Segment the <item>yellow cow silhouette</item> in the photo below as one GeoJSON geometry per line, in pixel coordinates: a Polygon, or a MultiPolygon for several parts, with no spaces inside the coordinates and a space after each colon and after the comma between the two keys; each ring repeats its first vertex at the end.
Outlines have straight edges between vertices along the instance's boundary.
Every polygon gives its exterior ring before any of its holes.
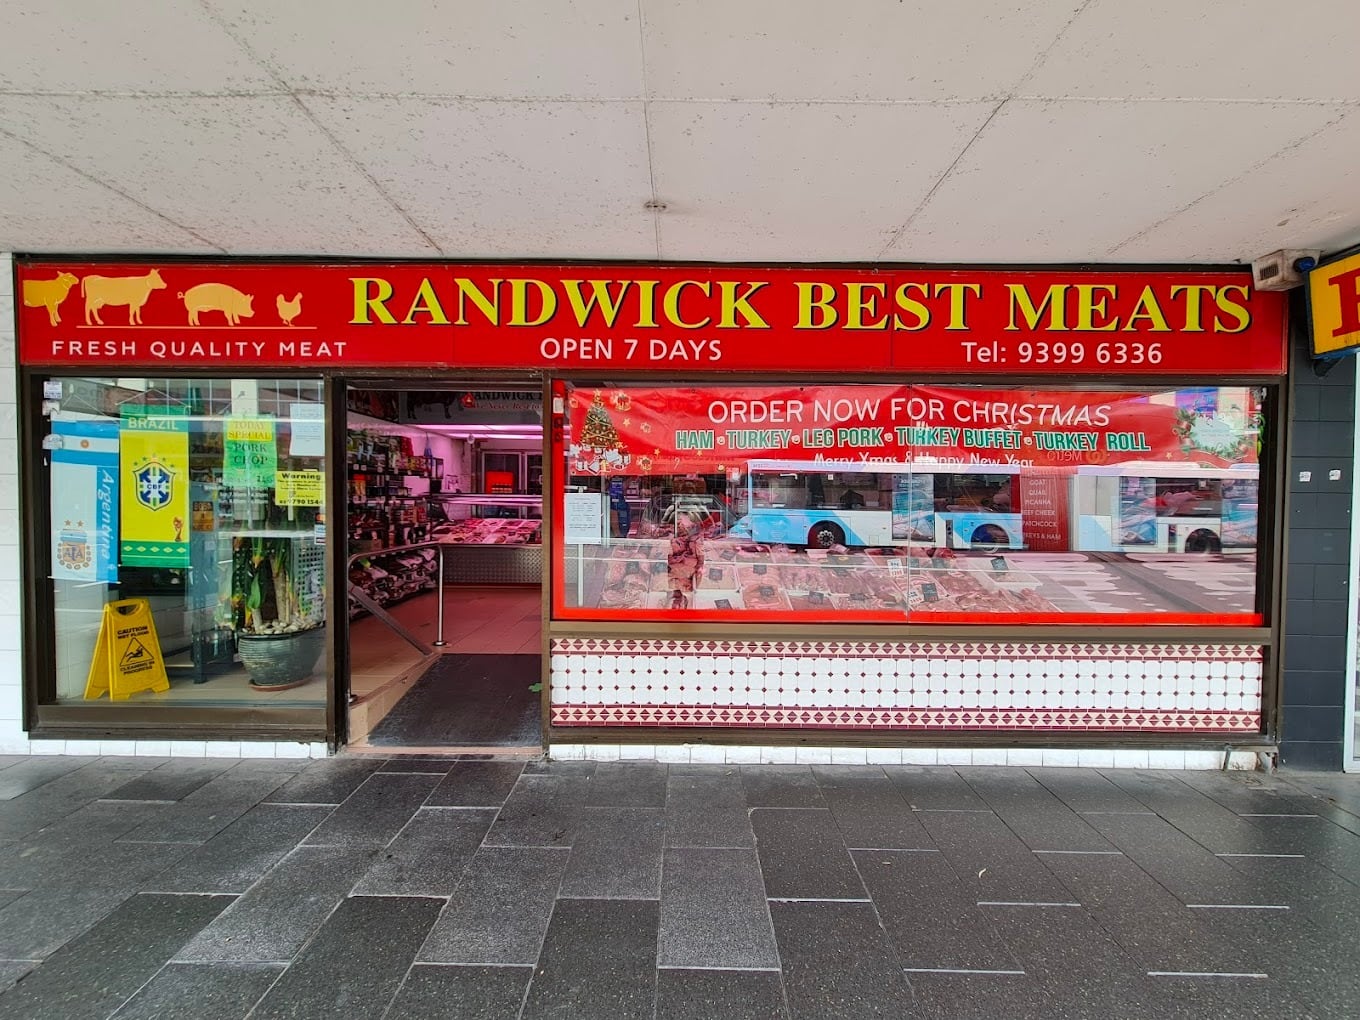
{"type": "Polygon", "coordinates": [[[121,277],[87,276],[81,280],[81,290],[85,300],[85,315],[86,325],[90,325],[92,316],[95,324],[104,325],[98,311],[106,305],[126,305],[129,309],[129,325],[141,325],[141,310],[153,290],[162,289],[166,286],[157,269],[152,269],[147,274],[137,277],[121,277]]]}
{"type": "Polygon", "coordinates": [[[25,307],[44,307],[48,310],[50,325],[55,326],[61,322],[57,308],[67,297],[71,288],[79,281],[74,274],[62,271],[52,280],[24,280],[22,290],[23,303],[25,307]]]}

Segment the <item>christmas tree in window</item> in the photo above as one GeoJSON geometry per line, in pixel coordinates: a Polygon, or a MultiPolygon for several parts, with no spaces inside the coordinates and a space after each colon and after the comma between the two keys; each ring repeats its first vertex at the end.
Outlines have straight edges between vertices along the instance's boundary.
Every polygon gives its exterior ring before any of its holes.
{"type": "Polygon", "coordinates": [[[579,473],[590,473],[602,475],[621,471],[631,463],[631,456],[622,444],[600,391],[596,391],[591,405],[587,410],[578,441],[571,446],[570,455],[575,470],[579,473]]]}

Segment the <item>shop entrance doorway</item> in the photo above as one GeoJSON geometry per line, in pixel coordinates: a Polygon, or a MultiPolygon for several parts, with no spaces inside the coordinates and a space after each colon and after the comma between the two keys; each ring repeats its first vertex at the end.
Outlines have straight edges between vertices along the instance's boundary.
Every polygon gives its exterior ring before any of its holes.
{"type": "Polygon", "coordinates": [[[353,751],[457,753],[533,753],[540,748],[544,561],[542,551],[543,443],[541,386],[441,385],[422,380],[354,383],[347,388],[347,506],[345,521],[348,604],[348,744],[353,751]]]}

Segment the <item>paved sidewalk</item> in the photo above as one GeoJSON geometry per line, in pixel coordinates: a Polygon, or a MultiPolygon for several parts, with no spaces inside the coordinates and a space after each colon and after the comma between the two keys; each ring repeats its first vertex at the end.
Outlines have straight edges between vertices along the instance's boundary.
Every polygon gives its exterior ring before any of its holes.
{"type": "Polygon", "coordinates": [[[1360,994],[1360,782],[1347,777],[1000,768],[685,766],[346,757],[319,761],[0,758],[0,989],[0,1016],[17,1020],[360,1018],[869,1018],[1354,1017],[1360,994]]]}

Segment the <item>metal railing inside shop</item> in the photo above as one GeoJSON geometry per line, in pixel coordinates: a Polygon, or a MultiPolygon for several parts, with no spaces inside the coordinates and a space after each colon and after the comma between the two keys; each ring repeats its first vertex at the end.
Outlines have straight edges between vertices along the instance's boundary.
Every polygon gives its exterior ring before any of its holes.
{"type": "Polygon", "coordinates": [[[444,623],[445,545],[438,542],[424,542],[356,553],[348,557],[346,564],[347,595],[373,616],[381,621],[424,655],[431,655],[436,650],[447,646],[444,634],[444,623]],[[386,609],[349,579],[350,569],[360,560],[382,558],[406,552],[415,552],[426,549],[433,549],[437,552],[436,609],[436,639],[432,645],[427,644],[391,615],[386,609]]]}

